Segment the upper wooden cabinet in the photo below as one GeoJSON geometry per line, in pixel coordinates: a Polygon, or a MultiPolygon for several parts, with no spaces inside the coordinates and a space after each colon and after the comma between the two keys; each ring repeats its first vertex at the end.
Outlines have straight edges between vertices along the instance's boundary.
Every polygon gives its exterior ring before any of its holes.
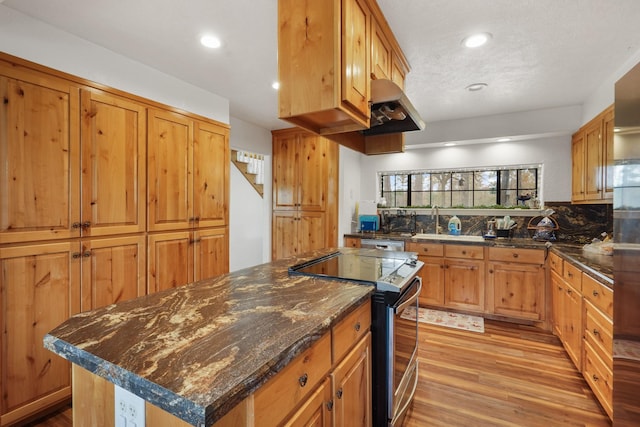
{"type": "Polygon", "coordinates": [[[280,87],[279,96],[279,117],[317,134],[325,135],[349,132],[369,128],[370,110],[370,78],[390,78],[402,87],[408,68],[408,63],[375,0],[325,0],[319,1],[279,0],[278,62],[280,87]]]}
{"type": "Polygon", "coordinates": [[[572,136],[572,203],[611,203],[613,196],[613,136],[614,110],[612,105],[589,122],[572,136]]]}
{"type": "Polygon", "coordinates": [[[83,236],[96,236],[138,232],[143,232],[146,227],[146,108],[142,104],[104,92],[96,90],[83,89],[81,93],[81,133],[82,161],[81,227],[83,236]]]}
{"type": "Polygon", "coordinates": [[[221,226],[227,224],[228,210],[228,190],[227,186],[229,171],[228,129],[210,124],[200,123],[178,113],[160,110],[150,109],[148,113],[148,213],[150,231],[167,231],[209,226],[221,226]],[[215,163],[219,167],[211,167],[215,163]]]}
{"type": "Polygon", "coordinates": [[[53,78],[44,81],[31,73],[23,73],[15,77],[16,71],[3,63],[0,64],[0,89],[0,97],[4,100],[0,105],[0,193],[0,243],[22,242],[49,239],[62,239],[80,236],[79,173],[79,89],[67,82],[53,78]]]}

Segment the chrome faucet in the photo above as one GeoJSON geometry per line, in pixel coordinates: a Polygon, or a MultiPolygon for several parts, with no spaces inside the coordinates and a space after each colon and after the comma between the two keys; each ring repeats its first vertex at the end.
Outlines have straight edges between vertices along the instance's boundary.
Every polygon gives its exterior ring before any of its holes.
{"type": "Polygon", "coordinates": [[[435,222],[434,233],[436,234],[440,234],[439,215],[439,208],[437,205],[433,205],[431,211],[431,218],[433,219],[435,213],[435,222]]]}

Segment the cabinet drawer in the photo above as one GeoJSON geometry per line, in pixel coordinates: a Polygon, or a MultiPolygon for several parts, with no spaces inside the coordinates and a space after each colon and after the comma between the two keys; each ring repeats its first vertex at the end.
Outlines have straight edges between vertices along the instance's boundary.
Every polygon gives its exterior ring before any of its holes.
{"type": "Polygon", "coordinates": [[[479,259],[478,260],[484,259],[484,247],[482,246],[449,245],[448,243],[445,247],[445,253],[446,257],[453,258],[479,259]]]}
{"type": "Polygon", "coordinates": [[[284,418],[314,390],[315,386],[323,380],[331,369],[331,334],[327,333],[309,348],[288,364],[285,368],[256,391],[254,402],[255,419],[260,420],[262,427],[279,425],[284,418]]]}
{"type": "Polygon", "coordinates": [[[612,417],[612,387],[613,389],[612,373],[598,356],[589,344],[585,342],[585,358],[583,374],[584,377],[610,418],[612,417]]]}
{"type": "Polygon", "coordinates": [[[579,292],[582,293],[582,273],[580,269],[573,265],[567,262],[563,262],[564,266],[563,267],[563,276],[564,280],[571,284],[572,287],[579,292]]]}
{"type": "Polygon", "coordinates": [[[420,256],[427,256],[442,257],[444,254],[444,245],[436,243],[424,243],[408,242],[406,248],[407,251],[412,252],[416,252],[420,256]]]}
{"type": "Polygon", "coordinates": [[[583,296],[609,317],[611,320],[613,317],[613,291],[609,288],[586,274],[583,274],[582,282],[583,290],[583,296]]]}
{"type": "Polygon", "coordinates": [[[555,271],[556,272],[561,276],[563,276],[563,262],[562,258],[558,255],[552,252],[550,252],[548,257],[551,270],[555,271]]]}
{"type": "Polygon", "coordinates": [[[505,248],[489,247],[489,259],[495,261],[512,262],[536,264],[544,264],[544,250],[536,249],[525,249],[505,248]]]}
{"type": "Polygon", "coordinates": [[[598,354],[608,367],[612,370],[612,331],[613,329],[611,320],[607,318],[604,314],[594,307],[590,302],[585,303],[585,339],[598,354]]]}
{"type": "Polygon", "coordinates": [[[369,300],[337,324],[332,328],[333,360],[334,364],[340,361],[349,350],[352,347],[370,330],[371,322],[371,302],[369,300]]]}

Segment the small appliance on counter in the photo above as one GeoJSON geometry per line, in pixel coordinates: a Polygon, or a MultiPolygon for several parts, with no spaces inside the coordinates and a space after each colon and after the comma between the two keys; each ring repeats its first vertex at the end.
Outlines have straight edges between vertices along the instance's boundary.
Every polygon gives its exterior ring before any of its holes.
{"type": "Polygon", "coordinates": [[[379,215],[359,215],[359,231],[379,231],[380,227],[379,215]]]}

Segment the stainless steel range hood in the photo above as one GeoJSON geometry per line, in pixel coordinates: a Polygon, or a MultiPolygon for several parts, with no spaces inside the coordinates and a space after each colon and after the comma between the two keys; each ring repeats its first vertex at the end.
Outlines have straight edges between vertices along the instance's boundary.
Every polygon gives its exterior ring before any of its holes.
{"type": "Polygon", "coordinates": [[[371,80],[371,111],[370,128],[362,131],[362,134],[366,136],[405,132],[410,131],[422,130],[426,127],[424,122],[400,87],[390,80],[386,79],[371,80]]]}

